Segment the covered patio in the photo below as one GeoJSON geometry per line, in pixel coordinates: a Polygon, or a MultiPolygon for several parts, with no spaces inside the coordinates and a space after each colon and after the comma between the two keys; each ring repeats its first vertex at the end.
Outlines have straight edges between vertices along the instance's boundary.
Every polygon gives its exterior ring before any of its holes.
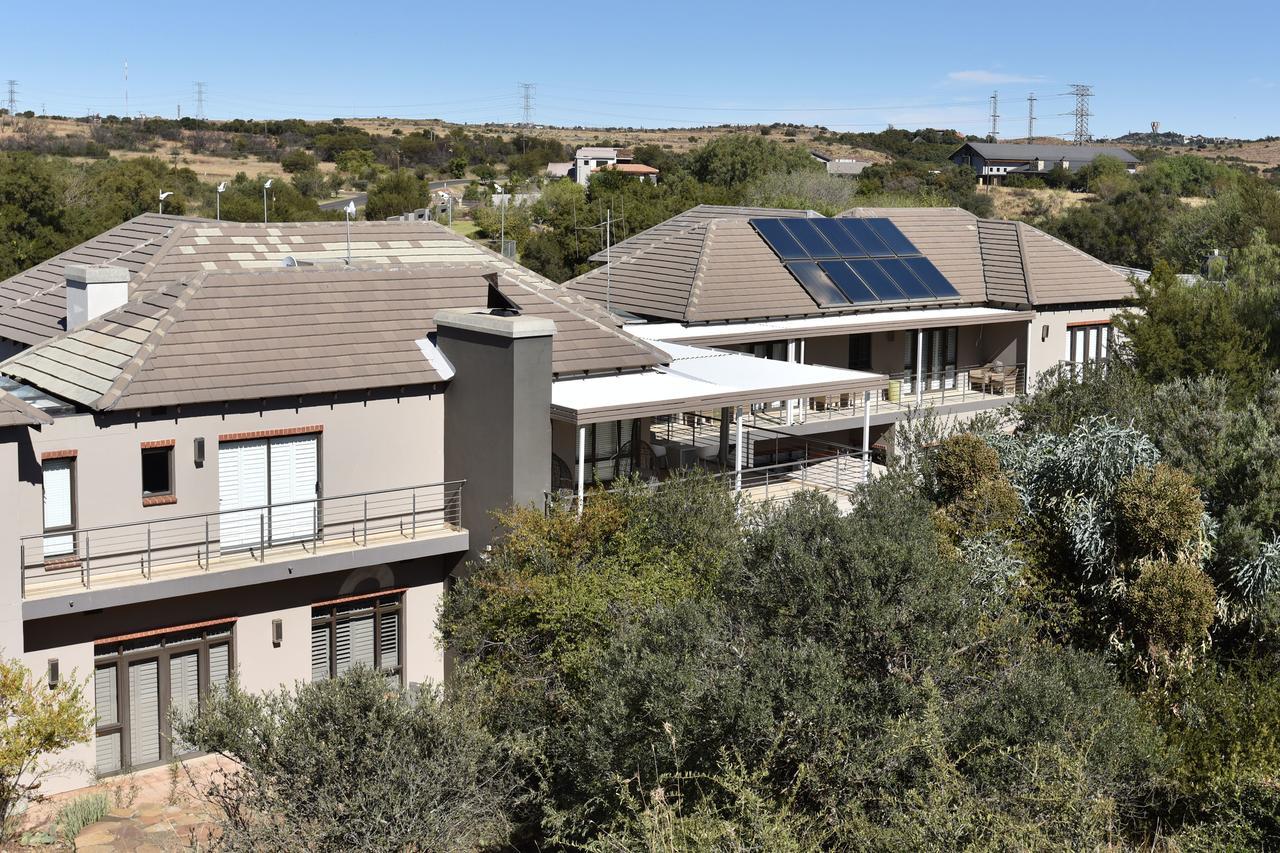
{"type": "Polygon", "coordinates": [[[887,386],[887,376],[827,366],[765,360],[742,353],[667,343],[662,347],[672,355],[671,364],[651,371],[555,381],[552,391],[553,447],[553,488],[575,493],[579,508],[589,485],[634,473],[656,482],[675,469],[700,468],[724,475],[738,492],[761,486],[773,496],[781,493],[783,482],[850,484],[870,448],[857,449],[791,436],[773,437],[774,444],[789,443],[761,466],[754,449],[764,434],[745,422],[744,414],[753,406],[779,401],[843,395],[870,398],[887,386]],[[688,428],[673,432],[668,426],[675,421],[688,428]]]}

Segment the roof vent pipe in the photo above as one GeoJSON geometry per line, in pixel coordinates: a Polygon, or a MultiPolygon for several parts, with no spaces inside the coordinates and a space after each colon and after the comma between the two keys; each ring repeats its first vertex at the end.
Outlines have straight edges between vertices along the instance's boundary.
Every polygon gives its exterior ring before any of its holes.
{"type": "Polygon", "coordinates": [[[65,266],[67,318],[66,327],[68,331],[73,331],[102,316],[124,305],[128,300],[128,286],[131,274],[127,268],[105,265],[72,265],[65,266]]]}

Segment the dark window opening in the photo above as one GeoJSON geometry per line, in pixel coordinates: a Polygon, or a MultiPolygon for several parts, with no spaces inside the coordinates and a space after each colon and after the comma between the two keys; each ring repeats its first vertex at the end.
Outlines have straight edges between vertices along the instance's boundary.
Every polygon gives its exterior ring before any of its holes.
{"type": "Polygon", "coordinates": [[[160,448],[147,448],[142,451],[142,491],[144,497],[167,496],[173,494],[173,447],[164,447],[160,448]]]}
{"type": "Polygon", "coordinates": [[[871,334],[856,334],[849,337],[849,369],[861,371],[871,371],[872,367],[871,348],[871,334]]]}

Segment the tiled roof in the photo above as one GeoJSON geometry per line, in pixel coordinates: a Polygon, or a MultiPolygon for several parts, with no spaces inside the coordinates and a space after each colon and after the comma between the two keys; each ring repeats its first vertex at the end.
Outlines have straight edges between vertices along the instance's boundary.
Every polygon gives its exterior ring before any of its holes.
{"type": "MultiPolygon", "coordinates": [[[[750,225],[750,217],[796,216],[805,212],[762,209],[700,207],[662,223],[614,248],[613,262],[565,283],[567,288],[601,304],[642,316],[686,322],[708,322],[825,315],[877,309],[844,307],[820,308],[750,225]]],[[[1132,294],[1127,279],[1099,261],[1023,223],[981,219],[959,208],[854,208],[840,216],[890,219],[956,288],[962,305],[1002,304],[1037,305],[1118,301],[1132,294]]]]}
{"type": "Polygon", "coordinates": [[[565,374],[619,367],[649,367],[667,359],[661,350],[621,333],[600,308],[561,297],[553,286],[541,287],[485,263],[457,263],[444,266],[331,266],[244,272],[201,272],[161,287],[78,329],[19,354],[0,365],[2,373],[95,410],[137,408],[429,384],[441,380],[416,344],[435,328],[433,318],[441,309],[485,307],[492,285],[525,312],[555,320],[558,332],[553,340],[553,370],[565,374]]]}
{"type": "MultiPolygon", "coordinates": [[[[608,254],[614,261],[647,247],[695,224],[715,219],[764,217],[817,216],[816,212],[809,210],[788,210],[741,206],[705,205],[696,206],[612,246],[608,254]]],[[[602,250],[590,257],[591,261],[603,264],[606,260],[606,252],[602,250]]]]}
{"type": "Polygon", "coordinates": [[[0,336],[25,344],[37,343],[65,329],[65,290],[64,269],[69,264],[108,264],[125,267],[136,273],[142,269],[176,227],[203,220],[191,218],[154,214],[143,214],[0,283],[0,336]]]}
{"type": "Polygon", "coordinates": [[[1038,143],[976,142],[968,142],[962,147],[969,147],[986,159],[991,160],[1021,160],[1030,161],[1041,158],[1048,165],[1065,159],[1070,163],[1087,163],[1099,156],[1106,156],[1118,159],[1127,164],[1135,164],[1139,162],[1133,154],[1118,146],[1083,145],[1038,143]]]}

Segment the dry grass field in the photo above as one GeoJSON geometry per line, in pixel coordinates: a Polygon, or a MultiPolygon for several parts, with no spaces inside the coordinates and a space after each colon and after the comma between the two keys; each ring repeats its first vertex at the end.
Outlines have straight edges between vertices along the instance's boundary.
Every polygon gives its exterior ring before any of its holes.
{"type": "Polygon", "coordinates": [[[991,196],[994,204],[997,218],[1025,220],[1038,215],[1059,215],[1068,209],[1094,198],[1093,194],[1073,192],[1065,189],[1043,188],[1039,189],[989,186],[979,186],[978,190],[991,196]]]}

